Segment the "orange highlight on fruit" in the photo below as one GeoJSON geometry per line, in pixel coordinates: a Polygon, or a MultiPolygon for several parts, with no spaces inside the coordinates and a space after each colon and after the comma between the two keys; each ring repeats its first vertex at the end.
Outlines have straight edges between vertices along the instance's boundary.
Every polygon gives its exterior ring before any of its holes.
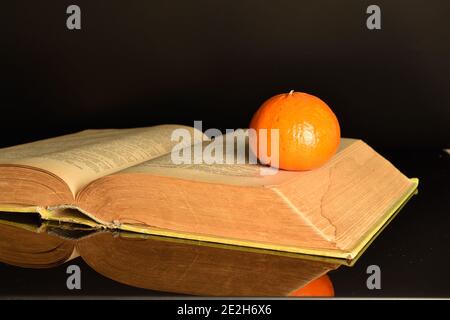
{"type": "Polygon", "coordinates": [[[334,288],[332,283],[328,275],[324,275],[319,278],[309,283],[305,286],[294,291],[289,294],[289,296],[298,297],[302,296],[305,297],[334,297],[334,288]]]}
{"type": "MultiPolygon", "coordinates": [[[[250,128],[255,129],[258,142],[260,137],[259,130],[262,129],[279,129],[279,168],[287,170],[308,170],[320,167],[330,159],[336,152],[340,142],[340,127],[336,116],[326,103],[317,97],[306,93],[290,91],[291,92],[274,96],[263,103],[254,115],[250,124],[250,128]]],[[[268,163],[275,166],[268,161],[264,161],[259,156],[258,150],[252,150],[263,163],[268,163]]],[[[270,139],[270,135],[267,135],[267,150],[271,151],[270,139]]]]}

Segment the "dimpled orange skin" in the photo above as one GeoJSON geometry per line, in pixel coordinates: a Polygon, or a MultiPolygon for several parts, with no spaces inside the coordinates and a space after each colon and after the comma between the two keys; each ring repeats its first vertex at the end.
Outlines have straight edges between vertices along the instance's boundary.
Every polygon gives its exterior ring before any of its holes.
{"type": "Polygon", "coordinates": [[[328,275],[325,275],[309,283],[305,286],[294,291],[289,294],[289,296],[296,297],[301,297],[299,296],[308,297],[334,297],[335,294],[333,285],[328,275]]]}
{"type": "MultiPolygon", "coordinates": [[[[250,127],[256,130],[259,142],[259,129],[279,129],[279,168],[287,170],[293,170],[298,171],[315,169],[321,166],[329,160],[336,152],[340,142],[340,128],[339,123],[333,111],[329,108],[327,104],[317,97],[306,93],[292,91],[289,93],[279,94],[265,101],[255,114],[251,120],[250,127]]],[[[267,130],[267,146],[268,154],[270,157],[270,130],[267,130]]],[[[260,159],[262,162],[271,164],[269,159],[260,159]]],[[[257,154],[256,150],[252,150],[257,154]]]]}

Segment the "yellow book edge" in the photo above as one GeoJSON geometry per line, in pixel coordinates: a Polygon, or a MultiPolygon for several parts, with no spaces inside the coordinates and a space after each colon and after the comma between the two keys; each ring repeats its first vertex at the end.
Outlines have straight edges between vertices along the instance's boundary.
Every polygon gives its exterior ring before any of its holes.
{"type": "MultiPolygon", "coordinates": [[[[334,262],[347,265],[353,265],[366,249],[375,239],[388,224],[400,211],[406,203],[417,191],[419,179],[415,178],[411,178],[412,185],[408,192],[393,205],[378,221],[358,242],[358,245],[348,252],[344,252],[336,250],[306,248],[265,243],[205,235],[201,235],[134,225],[130,224],[123,224],[113,229],[126,231],[143,235],[151,235],[190,241],[194,241],[198,244],[209,245],[223,247],[236,246],[242,249],[260,252],[260,250],[267,251],[272,251],[272,253],[280,253],[284,255],[299,255],[311,258],[315,260],[334,262]]],[[[80,213],[71,213],[56,217],[51,212],[42,207],[7,204],[0,204],[0,211],[7,212],[30,213],[38,213],[42,219],[84,225],[99,229],[107,227],[80,213]]]]}

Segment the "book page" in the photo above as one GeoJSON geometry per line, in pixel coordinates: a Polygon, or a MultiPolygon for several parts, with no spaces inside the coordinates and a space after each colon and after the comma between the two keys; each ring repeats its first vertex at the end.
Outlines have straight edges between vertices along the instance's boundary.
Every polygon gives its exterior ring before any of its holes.
{"type": "Polygon", "coordinates": [[[260,175],[260,165],[254,164],[173,164],[169,154],[143,163],[120,172],[121,173],[142,173],[160,176],[165,176],[190,180],[216,183],[220,183],[251,186],[256,185],[263,185],[268,179],[260,175]]]}
{"type": "Polygon", "coordinates": [[[147,128],[88,130],[77,133],[7,148],[0,149],[0,164],[32,166],[52,173],[64,180],[70,188],[74,196],[85,185],[99,178],[160,156],[171,151],[176,146],[180,144],[176,141],[171,141],[171,135],[174,130],[181,127],[187,129],[193,133],[195,129],[190,127],[175,125],[162,125],[147,128]]]}
{"type": "MultiPolygon", "coordinates": [[[[221,163],[216,163],[208,164],[203,162],[198,164],[194,163],[194,146],[190,146],[191,152],[191,160],[190,164],[174,164],[171,158],[171,154],[167,154],[142,163],[136,166],[131,167],[118,173],[144,173],[162,176],[167,176],[171,177],[197,181],[228,184],[244,186],[271,186],[280,184],[295,178],[300,172],[292,171],[278,170],[256,163],[250,161],[249,150],[247,141],[245,154],[237,153],[236,143],[234,150],[226,150],[225,143],[222,150],[225,158],[233,158],[233,164],[221,163]]],[[[342,151],[354,142],[354,139],[347,139],[343,138],[338,152],[342,151]]],[[[203,142],[203,150],[206,146],[212,142],[203,142]]]]}

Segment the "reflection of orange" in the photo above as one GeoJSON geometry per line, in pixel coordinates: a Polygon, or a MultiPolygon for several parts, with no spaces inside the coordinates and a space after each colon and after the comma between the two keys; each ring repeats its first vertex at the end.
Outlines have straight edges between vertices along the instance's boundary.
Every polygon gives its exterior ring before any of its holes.
{"type": "Polygon", "coordinates": [[[333,285],[328,275],[323,275],[323,276],[311,282],[305,286],[294,291],[289,294],[289,296],[299,296],[320,297],[334,297],[334,290],[333,285]]]}
{"type": "MultiPolygon", "coordinates": [[[[309,170],[319,167],[329,160],[337,150],[340,140],[340,127],[337,118],[330,108],[320,99],[312,95],[305,93],[291,91],[290,93],[276,95],[265,102],[263,104],[251,119],[250,128],[256,129],[258,141],[260,137],[259,129],[267,129],[267,153],[270,157],[270,129],[279,129],[279,167],[288,170],[309,170]]],[[[269,163],[269,159],[264,159],[264,149],[258,157],[263,163],[269,163]]]]}

